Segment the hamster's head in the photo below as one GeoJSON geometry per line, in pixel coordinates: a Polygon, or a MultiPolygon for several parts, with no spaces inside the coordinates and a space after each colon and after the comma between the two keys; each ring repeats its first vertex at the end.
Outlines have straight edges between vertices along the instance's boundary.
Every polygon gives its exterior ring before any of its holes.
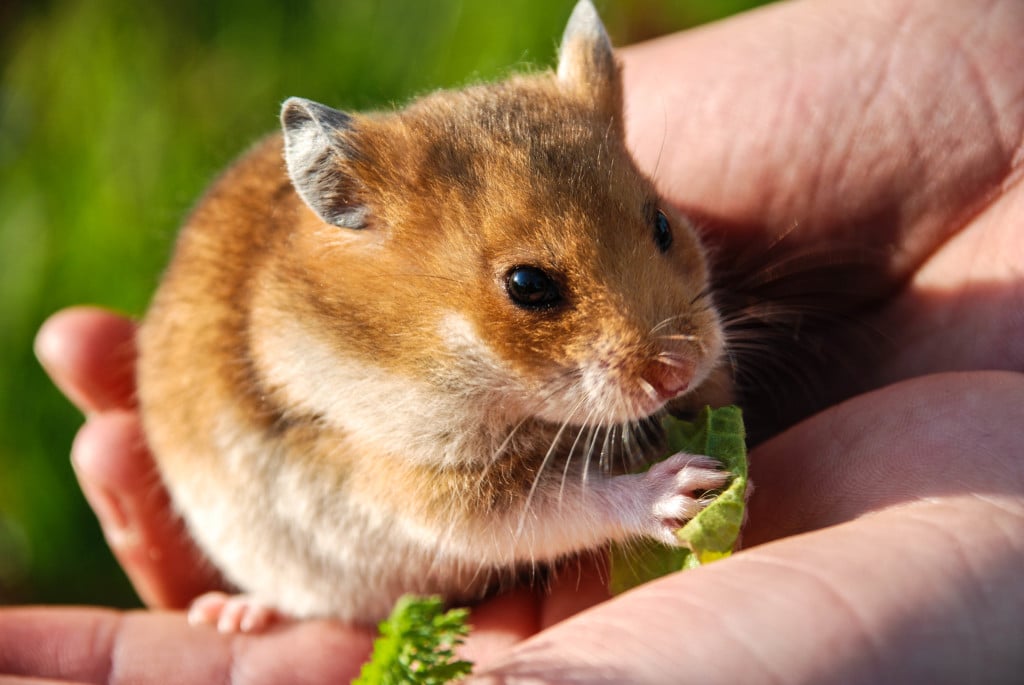
{"type": "Polygon", "coordinates": [[[589,3],[580,3],[565,31],[557,71],[516,77],[501,83],[429,95],[392,114],[348,115],[302,99],[287,100],[282,115],[288,172],[306,207],[290,249],[314,288],[315,313],[340,357],[385,370],[407,387],[488,407],[513,422],[532,417],[558,424],[607,426],[644,419],[702,384],[721,363],[724,335],[710,293],[705,252],[693,227],[660,198],[651,182],[635,166],[624,144],[619,73],[604,29],[589,3]]]}

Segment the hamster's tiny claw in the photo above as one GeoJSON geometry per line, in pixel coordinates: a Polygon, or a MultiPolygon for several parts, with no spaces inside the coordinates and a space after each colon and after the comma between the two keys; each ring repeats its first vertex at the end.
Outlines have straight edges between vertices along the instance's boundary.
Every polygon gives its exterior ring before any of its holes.
{"type": "Polygon", "coordinates": [[[260,633],[284,617],[276,610],[251,596],[242,594],[232,595],[221,592],[209,592],[195,599],[188,610],[187,619],[191,626],[208,625],[215,626],[218,632],[225,634],[238,633],[260,633]]]}
{"type": "Polygon", "coordinates": [[[707,491],[719,489],[729,480],[730,474],[726,471],[721,470],[720,464],[711,458],[679,453],[653,466],[646,474],[647,483],[653,498],[652,512],[654,521],[653,537],[669,544],[679,544],[674,532],[702,510],[711,501],[702,495],[707,491]]]}

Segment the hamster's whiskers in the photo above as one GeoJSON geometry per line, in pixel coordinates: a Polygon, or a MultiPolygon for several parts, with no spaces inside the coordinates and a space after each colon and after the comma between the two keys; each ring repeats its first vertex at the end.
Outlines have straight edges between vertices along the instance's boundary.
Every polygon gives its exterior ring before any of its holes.
{"type": "MultiPolygon", "coordinates": [[[[496,449],[492,451],[489,461],[481,472],[478,481],[482,484],[490,472],[491,467],[499,461],[511,444],[518,431],[525,425],[537,417],[527,415],[518,421],[510,430],[496,449]]],[[[548,402],[553,396],[573,383],[579,382],[574,377],[578,375],[573,369],[562,374],[548,383],[544,389],[546,391],[538,395],[538,400],[542,403],[548,402]]]]}
{"type": "Polygon", "coordinates": [[[713,306],[715,290],[714,285],[709,284],[701,289],[690,301],[689,305],[692,307],[702,300],[710,300],[713,302],[707,306],[713,306]]]}
{"type": "Polygon", "coordinates": [[[562,506],[565,484],[568,478],[568,472],[577,447],[585,431],[594,432],[592,421],[594,410],[592,407],[587,413],[586,419],[585,419],[577,432],[576,436],[566,456],[562,472],[562,476],[559,487],[558,500],[559,506],[562,506]]]}
{"type": "Polygon", "coordinates": [[[668,340],[676,340],[686,342],[701,342],[700,336],[689,334],[670,334],[658,336],[659,339],[668,340]]]}
{"type": "Polygon", "coordinates": [[[519,522],[514,537],[517,541],[521,537],[531,505],[544,471],[555,452],[563,434],[570,425],[571,420],[583,405],[584,399],[580,398],[572,408],[567,419],[561,425],[552,440],[551,444],[534,475],[529,491],[523,505],[519,522]]]}
{"type": "Polygon", "coordinates": [[[662,351],[655,355],[655,361],[662,364],[675,368],[686,368],[686,365],[678,353],[666,351],[662,351]]]}
{"type": "MultiPolygon", "coordinates": [[[[675,315],[673,316],[667,317],[650,329],[649,335],[654,336],[660,331],[684,317],[681,315],[675,315]]],[[[666,335],[661,337],[667,337],[666,335]]]]}
{"type": "Polygon", "coordinates": [[[610,427],[602,427],[602,422],[598,419],[592,423],[592,429],[583,458],[583,465],[579,472],[581,488],[586,489],[588,482],[593,454],[598,448],[598,441],[602,440],[602,452],[607,443],[610,427]]]}
{"type": "Polygon", "coordinates": [[[675,315],[662,320],[649,331],[649,335],[656,340],[663,341],[690,343],[695,343],[702,355],[707,352],[705,341],[703,337],[695,334],[681,333],[660,333],[667,327],[683,319],[685,315],[675,315]]]}

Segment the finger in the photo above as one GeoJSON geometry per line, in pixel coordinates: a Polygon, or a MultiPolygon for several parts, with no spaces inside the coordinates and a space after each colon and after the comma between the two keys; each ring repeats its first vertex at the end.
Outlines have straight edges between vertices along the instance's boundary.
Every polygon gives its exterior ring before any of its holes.
{"type": "Polygon", "coordinates": [[[0,634],[5,635],[0,651],[0,673],[41,678],[110,684],[186,682],[195,684],[232,682],[236,685],[258,685],[273,683],[348,682],[356,675],[369,652],[371,637],[367,632],[327,621],[292,623],[259,635],[221,635],[214,630],[190,627],[180,613],[121,612],[99,609],[34,608],[0,610],[0,634]]]}
{"type": "Polygon", "coordinates": [[[1024,376],[1007,372],[939,375],[904,383],[846,403],[779,436],[750,456],[758,487],[751,505],[749,535],[757,542],[803,531],[813,531],[747,549],[729,560],[655,582],[573,617],[515,648],[508,659],[493,665],[481,682],[525,682],[557,672],[559,682],[669,682],[682,667],[693,682],[757,682],[785,677],[786,682],[856,681],[867,682],[960,682],[981,673],[1018,674],[1022,659],[1016,639],[1024,628],[1024,587],[1018,571],[1024,561],[1024,466],[1018,458],[1017,417],[1024,395],[1024,376]]]}
{"type": "Polygon", "coordinates": [[[751,478],[755,486],[749,505],[749,522],[742,535],[746,546],[847,521],[884,508],[924,497],[996,491],[1024,487],[1024,466],[1000,455],[1013,454],[1019,437],[1019,412],[1024,403],[1024,375],[1010,372],[943,373],[906,381],[850,400],[807,420],[755,449],[750,456],[751,478]]]}
{"type": "Polygon", "coordinates": [[[512,646],[544,629],[609,598],[607,561],[603,552],[569,560],[551,570],[551,579],[542,587],[532,588],[522,587],[501,595],[473,608],[470,621],[473,629],[460,654],[482,668],[503,655],[512,646]]]}
{"type": "Polygon", "coordinates": [[[73,681],[64,679],[58,680],[23,677],[4,675],[0,675],[0,685],[87,685],[82,681],[73,681]]]}
{"type": "Polygon", "coordinates": [[[578,559],[563,564],[553,571],[553,579],[541,606],[539,629],[544,629],[599,603],[607,600],[610,595],[608,589],[608,564],[605,550],[599,553],[584,555],[578,559]]]}
{"type": "Polygon", "coordinates": [[[52,316],[44,323],[36,337],[35,351],[39,361],[58,387],[78,408],[87,413],[134,406],[135,323],[124,317],[98,308],[78,307],[64,310],[52,316]]]}
{"type": "Polygon", "coordinates": [[[1024,259],[1024,233],[1020,229],[1020,218],[1024,213],[1024,186],[1009,183],[1001,195],[994,195],[985,211],[973,217],[970,230],[962,232],[930,257],[905,288],[871,323],[887,333],[888,353],[873,374],[883,383],[911,376],[953,369],[1006,369],[1024,372],[1024,280],[1021,269],[1024,259]]]}
{"type": "Polygon", "coordinates": [[[539,630],[540,600],[536,594],[527,588],[519,588],[510,592],[501,594],[472,608],[469,621],[471,631],[465,643],[459,650],[459,657],[471,661],[479,667],[490,663],[499,658],[512,646],[533,635],[539,630]]]}
{"type": "Polygon", "coordinates": [[[178,608],[186,606],[193,597],[223,585],[216,572],[192,543],[180,519],[173,512],[170,501],[146,446],[137,414],[124,411],[111,411],[91,417],[79,432],[72,447],[72,461],[83,492],[96,514],[109,545],[143,602],[152,607],[178,608]]]}
{"type": "Polygon", "coordinates": [[[997,500],[963,497],[910,503],[841,525],[752,549],[720,562],[645,585],[557,625],[515,648],[506,659],[481,672],[478,682],[641,683],[689,682],[712,683],[780,682],[795,683],[844,682],[1015,682],[1024,663],[1018,640],[1024,627],[1024,588],[1018,571],[1024,563],[1024,531],[1019,524],[1024,511],[1024,497],[997,500]]]}

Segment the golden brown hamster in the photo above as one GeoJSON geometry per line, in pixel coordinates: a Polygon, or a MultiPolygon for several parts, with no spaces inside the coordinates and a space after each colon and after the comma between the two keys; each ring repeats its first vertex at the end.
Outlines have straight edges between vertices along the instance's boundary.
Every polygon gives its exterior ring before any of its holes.
{"type": "Polygon", "coordinates": [[[263,140],[215,182],[188,221],[140,331],[139,393],[147,436],[173,500],[202,549],[246,597],[221,628],[254,626],[259,607],[270,607],[296,617],[329,616],[366,624],[382,619],[402,593],[438,593],[454,601],[470,601],[522,569],[637,536],[673,542],[672,530],[701,508],[700,493],[726,480],[707,460],[678,454],[643,474],[629,475],[609,462],[649,460],[655,422],[669,401],[718,399],[726,388],[721,324],[711,297],[704,249],[691,225],[660,200],[651,182],[636,168],[624,144],[620,76],[605,29],[589,0],[577,4],[565,30],[557,70],[426,95],[398,111],[350,114],[295,97],[283,103],[282,133],[263,140]]]}

